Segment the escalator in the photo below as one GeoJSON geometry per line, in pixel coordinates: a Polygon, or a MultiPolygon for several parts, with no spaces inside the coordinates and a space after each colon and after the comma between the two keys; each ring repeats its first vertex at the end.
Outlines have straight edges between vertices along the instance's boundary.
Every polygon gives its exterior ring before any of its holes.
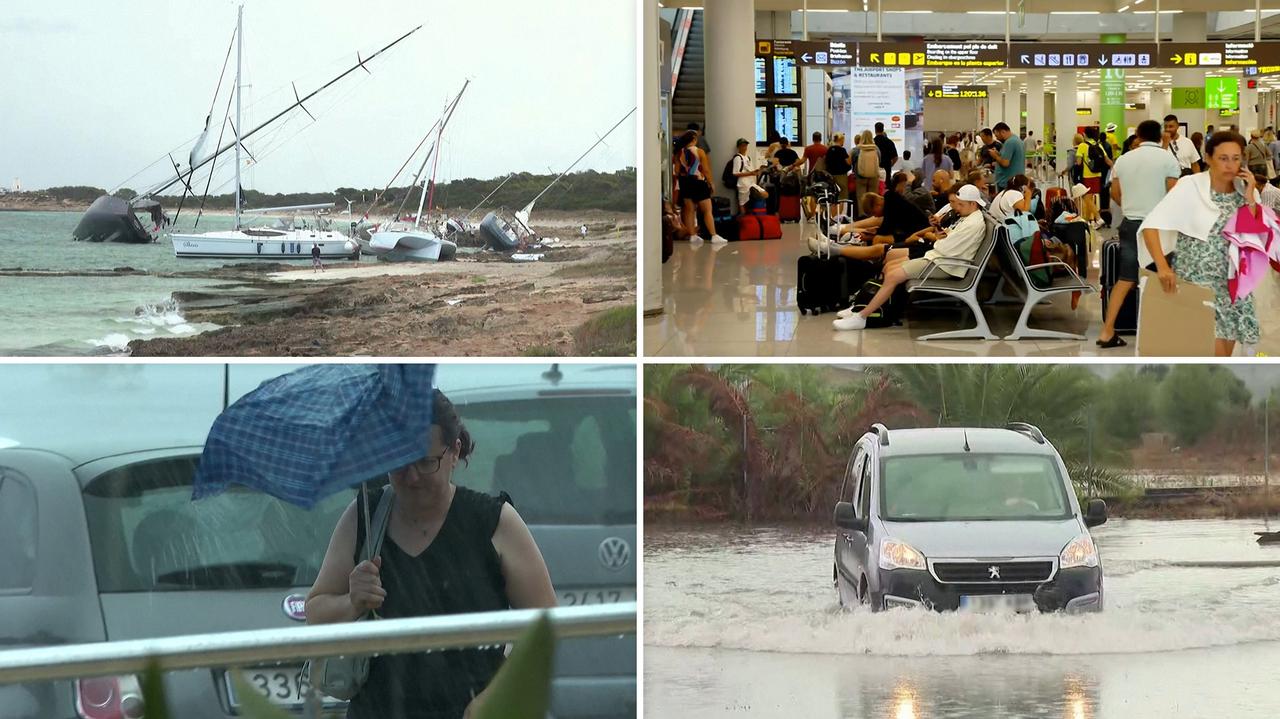
{"type": "Polygon", "coordinates": [[[671,124],[673,137],[678,137],[690,123],[705,124],[705,90],[703,10],[680,10],[673,25],[672,38],[673,97],[671,108],[671,124]]]}

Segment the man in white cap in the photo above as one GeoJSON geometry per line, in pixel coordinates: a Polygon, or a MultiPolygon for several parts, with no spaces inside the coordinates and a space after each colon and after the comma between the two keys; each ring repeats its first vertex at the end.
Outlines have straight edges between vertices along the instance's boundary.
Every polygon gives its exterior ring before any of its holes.
{"type": "MultiPolygon", "coordinates": [[[[982,192],[974,185],[964,185],[957,193],[952,203],[953,209],[962,219],[921,258],[910,259],[907,248],[892,249],[885,255],[884,284],[869,304],[857,313],[851,308],[840,311],[833,325],[836,330],[860,330],[866,328],[866,319],[888,302],[897,288],[908,280],[923,277],[934,261],[957,260],[972,262],[986,235],[986,225],[980,208],[986,205],[982,192]]],[[[953,277],[963,277],[966,271],[964,267],[940,263],[934,273],[945,273],[953,277]]]]}

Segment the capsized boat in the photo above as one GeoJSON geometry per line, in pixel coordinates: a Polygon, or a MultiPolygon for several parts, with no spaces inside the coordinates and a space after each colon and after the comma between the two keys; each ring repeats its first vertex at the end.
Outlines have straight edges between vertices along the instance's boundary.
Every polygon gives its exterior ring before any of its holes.
{"type": "Polygon", "coordinates": [[[164,212],[159,202],[146,198],[137,198],[131,201],[105,194],[93,202],[73,231],[75,241],[147,244],[156,242],[160,234],[171,223],[170,219],[164,212]],[[145,212],[149,217],[152,229],[148,229],[137,216],[145,212]]]}
{"type": "MultiPolygon", "coordinates": [[[[190,184],[197,171],[216,162],[217,158],[234,148],[237,153],[237,175],[236,188],[237,212],[240,206],[239,153],[247,140],[299,107],[309,114],[304,104],[357,70],[369,71],[370,62],[421,29],[419,25],[367,57],[357,54],[357,62],[322,86],[301,97],[294,87],[295,101],[266,121],[242,134],[239,119],[239,93],[237,88],[237,119],[234,139],[201,158],[200,153],[211,129],[212,109],[206,118],[204,130],[191,151],[187,168],[181,168],[170,158],[175,173],[169,179],[154,186],[132,201],[126,202],[110,195],[100,196],[89,208],[73,233],[73,238],[80,241],[132,243],[140,244],[157,242],[165,229],[172,224],[155,198],[181,183],[186,193],[196,194],[190,184]],[[134,215],[139,212],[150,213],[153,229],[149,230],[134,215]]],[[[241,41],[241,7],[233,40],[238,45],[241,41]]],[[[239,73],[239,52],[237,52],[237,74],[236,87],[240,88],[239,73]]]]}
{"type": "Polygon", "coordinates": [[[633,107],[628,113],[540,192],[523,208],[516,212],[510,212],[504,208],[488,213],[480,224],[478,234],[487,249],[502,252],[523,252],[532,247],[536,247],[545,241],[530,226],[530,218],[534,205],[562,179],[624,123],[637,110],[633,107]]]}

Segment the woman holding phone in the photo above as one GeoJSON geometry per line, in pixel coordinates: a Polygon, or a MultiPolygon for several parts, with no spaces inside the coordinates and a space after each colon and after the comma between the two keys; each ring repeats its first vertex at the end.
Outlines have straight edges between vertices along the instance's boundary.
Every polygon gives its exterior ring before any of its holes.
{"type": "Polygon", "coordinates": [[[1146,268],[1153,264],[1164,292],[1175,293],[1180,280],[1211,288],[1215,294],[1215,355],[1231,356],[1237,342],[1256,345],[1260,339],[1260,329],[1253,298],[1248,296],[1232,300],[1227,279],[1234,274],[1228,240],[1223,232],[1239,211],[1261,216],[1259,197],[1253,176],[1243,165],[1247,142],[1238,132],[1222,131],[1213,134],[1206,143],[1203,155],[1209,171],[1183,177],[1146,218],[1141,227],[1140,264],[1146,268]]]}

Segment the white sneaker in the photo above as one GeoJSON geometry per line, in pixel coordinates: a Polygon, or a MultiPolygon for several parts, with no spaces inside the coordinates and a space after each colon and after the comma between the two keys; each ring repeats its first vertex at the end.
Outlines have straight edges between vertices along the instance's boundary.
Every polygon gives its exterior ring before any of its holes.
{"type": "Polygon", "coordinates": [[[700,246],[704,242],[703,238],[699,235],[695,235],[690,238],[689,243],[692,246],[700,246]]]}
{"type": "Polygon", "coordinates": [[[722,237],[715,233],[710,240],[712,244],[727,244],[728,240],[722,237]]]}
{"type": "Polygon", "coordinates": [[[807,241],[808,247],[811,253],[817,255],[829,255],[831,252],[830,241],[828,238],[818,235],[811,235],[807,241]]]}
{"type": "Polygon", "coordinates": [[[833,327],[837,330],[863,330],[866,326],[866,320],[861,315],[855,315],[842,319],[833,320],[833,327]]]}
{"type": "Polygon", "coordinates": [[[838,311],[836,316],[840,319],[847,319],[857,314],[856,310],[852,306],[845,309],[838,311]]]}

